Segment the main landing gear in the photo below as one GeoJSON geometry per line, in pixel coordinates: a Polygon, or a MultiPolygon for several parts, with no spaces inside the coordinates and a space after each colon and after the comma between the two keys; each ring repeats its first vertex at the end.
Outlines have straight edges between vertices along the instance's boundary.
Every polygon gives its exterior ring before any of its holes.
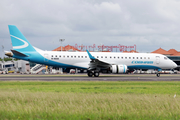
{"type": "Polygon", "coordinates": [[[96,77],[99,77],[99,72],[93,71],[88,71],[88,73],[87,73],[89,77],[94,77],[92,76],[96,77]]]}

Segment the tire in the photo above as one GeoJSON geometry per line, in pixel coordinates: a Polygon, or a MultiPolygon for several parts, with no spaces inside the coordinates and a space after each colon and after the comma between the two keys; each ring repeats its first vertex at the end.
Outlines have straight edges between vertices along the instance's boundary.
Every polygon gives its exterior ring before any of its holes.
{"type": "Polygon", "coordinates": [[[93,73],[92,72],[88,72],[88,77],[92,77],[93,75],[93,73]]]}
{"type": "Polygon", "coordinates": [[[159,77],[160,77],[160,73],[157,73],[156,76],[159,77]]]}
{"type": "Polygon", "coordinates": [[[99,72],[94,72],[94,77],[99,77],[99,72]]]}

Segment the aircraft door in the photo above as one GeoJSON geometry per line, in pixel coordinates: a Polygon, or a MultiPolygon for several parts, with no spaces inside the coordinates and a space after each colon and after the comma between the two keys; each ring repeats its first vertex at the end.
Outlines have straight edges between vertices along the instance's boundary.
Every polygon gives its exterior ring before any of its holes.
{"type": "Polygon", "coordinates": [[[49,60],[49,56],[46,52],[44,55],[44,62],[48,62],[49,60]]]}
{"type": "Polygon", "coordinates": [[[160,56],[156,56],[156,64],[159,64],[160,62],[160,56]]]}

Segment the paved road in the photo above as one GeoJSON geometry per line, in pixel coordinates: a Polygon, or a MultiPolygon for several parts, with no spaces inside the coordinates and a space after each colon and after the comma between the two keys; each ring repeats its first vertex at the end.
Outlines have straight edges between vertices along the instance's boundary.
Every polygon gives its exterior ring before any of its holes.
{"type": "Polygon", "coordinates": [[[67,74],[63,75],[19,75],[9,74],[7,75],[0,75],[0,81],[20,81],[18,80],[23,81],[180,81],[180,74],[163,74],[159,77],[155,77],[157,76],[154,74],[135,74],[131,75],[125,74],[115,75],[109,74],[111,75],[105,75],[103,74],[99,76],[101,77],[87,77],[87,75],[85,74],[81,74],[71,75],[67,74]]]}

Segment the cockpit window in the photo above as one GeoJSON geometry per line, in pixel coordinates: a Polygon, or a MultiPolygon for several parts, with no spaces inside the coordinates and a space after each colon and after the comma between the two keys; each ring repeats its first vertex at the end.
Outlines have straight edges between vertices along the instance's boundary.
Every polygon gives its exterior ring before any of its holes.
{"type": "Polygon", "coordinates": [[[168,60],[168,58],[166,57],[163,58],[166,60],[168,60]]]}

